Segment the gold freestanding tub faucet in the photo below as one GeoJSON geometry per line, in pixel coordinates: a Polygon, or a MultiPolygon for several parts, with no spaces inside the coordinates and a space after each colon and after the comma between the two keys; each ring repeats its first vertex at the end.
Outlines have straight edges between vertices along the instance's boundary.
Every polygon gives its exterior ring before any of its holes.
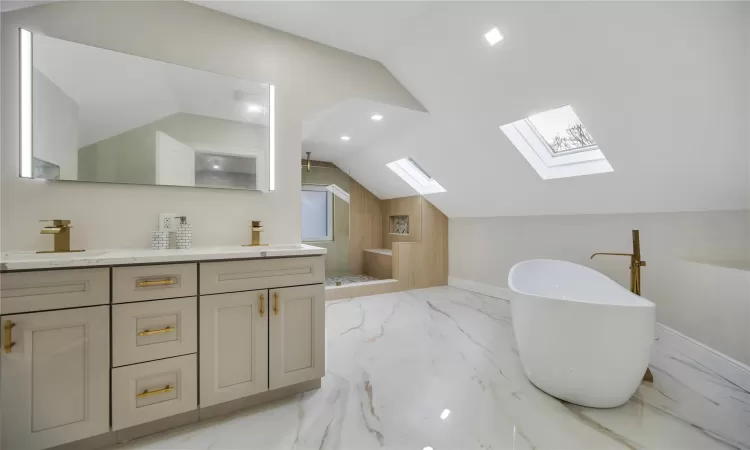
{"type": "Polygon", "coordinates": [[[646,266],[646,262],[641,260],[639,230],[632,230],[633,246],[633,253],[595,253],[591,255],[591,259],[598,255],[621,256],[627,256],[631,258],[630,268],[631,272],[630,281],[630,290],[635,294],[641,296],[641,267],[646,266]]]}
{"type": "MultiPolygon", "coordinates": [[[[630,290],[635,294],[641,296],[641,267],[646,266],[646,262],[641,260],[640,243],[639,230],[632,230],[633,249],[632,253],[595,253],[591,255],[591,259],[598,255],[621,256],[626,256],[630,257],[630,290]]],[[[649,368],[647,369],[643,379],[645,381],[653,382],[653,376],[649,368]]]]}
{"type": "Polygon", "coordinates": [[[40,220],[40,222],[52,222],[52,226],[46,226],[40,230],[40,234],[54,234],[54,249],[50,251],[37,251],[37,253],[54,253],[77,252],[81,252],[85,250],[70,250],[70,228],[71,220],[52,219],[50,220],[40,220]]]}

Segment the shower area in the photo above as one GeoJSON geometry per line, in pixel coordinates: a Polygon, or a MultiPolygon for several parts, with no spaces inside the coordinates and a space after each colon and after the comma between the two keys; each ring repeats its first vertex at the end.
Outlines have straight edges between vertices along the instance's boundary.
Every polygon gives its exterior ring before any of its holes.
{"type": "Polygon", "coordinates": [[[341,286],[377,280],[380,278],[365,274],[354,266],[351,261],[350,220],[351,202],[358,199],[350,197],[351,186],[354,182],[349,175],[330,162],[303,159],[301,167],[301,190],[302,242],[327,249],[326,260],[326,286],[341,286]]]}

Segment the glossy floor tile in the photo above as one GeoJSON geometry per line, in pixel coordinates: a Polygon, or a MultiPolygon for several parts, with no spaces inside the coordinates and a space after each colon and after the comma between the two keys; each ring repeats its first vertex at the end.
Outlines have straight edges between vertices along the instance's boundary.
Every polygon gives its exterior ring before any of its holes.
{"type": "Polygon", "coordinates": [[[750,449],[750,394],[670,349],[657,347],[654,353],[654,384],[643,384],[628,404],[616,409],[598,410],[563,403],[533,387],[524,377],[515,345],[508,302],[449,287],[441,287],[326,303],[327,337],[327,374],[320,390],[229,416],[123,444],[117,449],[419,449],[624,449],[750,449]]]}

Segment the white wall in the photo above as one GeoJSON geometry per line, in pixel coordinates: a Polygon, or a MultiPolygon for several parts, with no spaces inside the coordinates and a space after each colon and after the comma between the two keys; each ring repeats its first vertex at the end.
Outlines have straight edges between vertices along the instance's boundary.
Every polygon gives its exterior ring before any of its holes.
{"type": "Polygon", "coordinates": [[[590,266],[628,287],[629,281],[629,259],[622,257],[601,257],[591,260],[590,255],[596,252],[629,252],[631,248],[631,229],[640,229],[642,254],[648,265],[642,269],[642,294],[656,303],[659,321],[736,359],[750,365],[750,351],[746,331],[750,326],[750,290],[740,290],[741,281],[734,281],[713,297],[707,297],[705,293],[721,288],[721,283],[709,283],[712,279],[711,272],[706,271],[700,276],[692,276],[697,269],[681,260],[721,262],[728,265],[741,266],[750,262],[750,211],[667,213],[522,217],[473,218],[450,219],[449,234],[450,276],[495,286],[507,288],[507,272],[516,263],[527,259],[540,258],[562,259],[590,266]]]}
{"type": "Polygon", "coordinates": [[[78,170],[78,123],[79,109],[77,103],[43,74],[35,69],[33,77],[34,107],[34,115],[33,126],[34,156],[45,161],[60,166],[60,179],[76,179],[78,170]]]}
{"type": "MultiPolygon", "coordinates": [[[[746,57],[745,61],[746,85],[746,99],[745,108],[747,120],[747,130],[750,130],[750,1],[745,6],[746,25],[745,29],[746,39],[746,57]]],[[[747,152],[746,150],[748,176],[746,181],[747,185],[746,188],[747,192],[750,192],[750,133],[745,133],[746,145],[747,152]]],[[[747,206],[750,210],[750,199],[749,197],[747,206]]]]}
{"type": "Polygon", "coordinates": [[[380,63],[184,2],[62,2],[4,13],[2,31],[2,174],[0,247],[4,251],[16,249],[32,250],[49,246],[48,239],[38,233],[38,219],[51,218],[72,219],[74,227],[72,246],[86,248],[147,247],[159,212],[173,212],[187,215],[193,226],[194,245],[239,244],[246,241],[249,220],[262,220],[265,226],[264,241],[270,243],[292,243],[300,241],[300,173],[299,169],[301,121],[315,111],[352,97],[365,98],[414,109],[424,109],[380,63]],[[220,190],[56,182],[18,179],[17,25],[34,32],[255,81],[275,84],[277,105],[277,191],[266,194],[220,190]]]}

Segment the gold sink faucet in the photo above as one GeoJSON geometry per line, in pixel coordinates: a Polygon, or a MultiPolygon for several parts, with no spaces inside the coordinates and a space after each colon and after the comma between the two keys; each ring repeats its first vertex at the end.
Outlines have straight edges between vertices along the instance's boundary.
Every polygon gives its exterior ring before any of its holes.
{"type": "Polygon", "coordinates": [[[260,244],[260,234],[264,231],[264,227],[262,225],[261,221],[251,221],[251,244],[246,244],[242,246],[262,246],[266,244],[260,244]]]}
{"type": "MultiPolygon", "coordinates": [[[[635,294],[641,296],[641,267],[646,266],[646,262],[641,260],[640,243],[639,230],[632,230],[633,249],[632,253],[595,253],[591,255],[591,259],[598,255],[623,256],[627,256],[631,258],[630,265],[630,290],[635,294]]],[[[653,382],[653,375],[648,367],[643,378],[644,381],[653,382]]]]}
{"type": "Polygon", "coordinates": [[[52,222],[52,226],[46,226],[41,229],[40,234],[54,234],[54,250],[48,251],[37,251],[37,253],[54,253],[77,252],[81,252],[85,250],[70,250],[70,228],[71,220],[52,219],[50,220],[40,220],[40,222],[52,222]]]}
{"type": "Polygon", "coordinates": [[[641,267],[646,266],[646,262],[641,259],[639,230],[632,230],[633,246],[633,253],[595,253],[591,255],[591,259],[598,255],[621,256],[627,256],[631,258],[630,267],[631,274],[630,279],[630,290],[635,294],[641,296],[641,267]]]}

